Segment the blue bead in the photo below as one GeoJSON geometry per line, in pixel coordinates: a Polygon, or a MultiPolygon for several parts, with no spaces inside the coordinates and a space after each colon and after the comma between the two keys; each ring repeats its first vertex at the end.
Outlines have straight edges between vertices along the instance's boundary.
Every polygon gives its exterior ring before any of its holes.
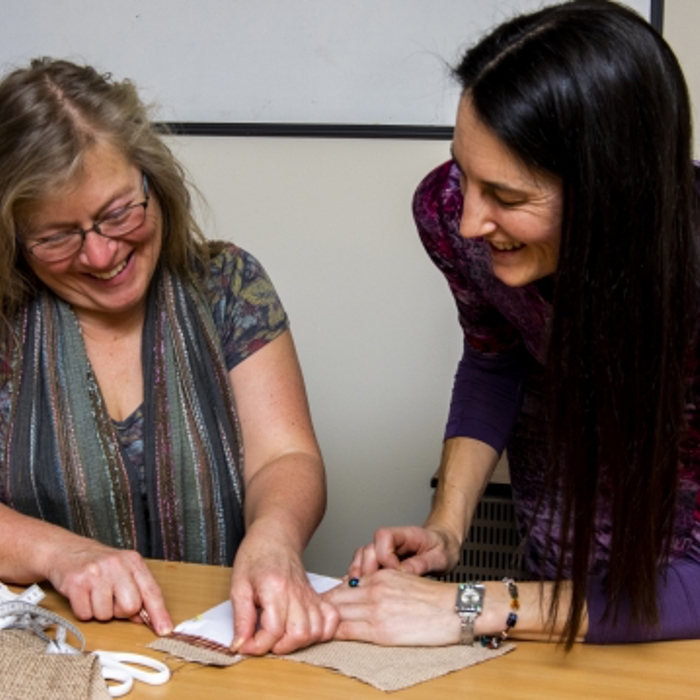
{"type": "Polygon", "coordinates": [[[354,577],[352,578],[350,578],[348,583],[350,587],[358,587],[359,585],[359,579],[354,577]]]}

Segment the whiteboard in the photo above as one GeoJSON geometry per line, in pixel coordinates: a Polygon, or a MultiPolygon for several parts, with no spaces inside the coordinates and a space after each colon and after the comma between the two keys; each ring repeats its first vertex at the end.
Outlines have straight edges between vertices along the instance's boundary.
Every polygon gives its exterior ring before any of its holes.
{"type": "MultiPolygon", "coordinates": [[[[120,78],[132,78],[147,101],[156,105],[156,120],[169,122],[267,123],[452,126],[459,93],[448,68],[478,36],[518,11],[535,9],[553,1],[525,0],[14,0],[3,7],[3,39],[0,45],[0,67],[3,72],[36,56],[51,56],[87,62],[120,78]]],[[[655,0],[626,0],[627,4],[650,20],[655,0]]]]}

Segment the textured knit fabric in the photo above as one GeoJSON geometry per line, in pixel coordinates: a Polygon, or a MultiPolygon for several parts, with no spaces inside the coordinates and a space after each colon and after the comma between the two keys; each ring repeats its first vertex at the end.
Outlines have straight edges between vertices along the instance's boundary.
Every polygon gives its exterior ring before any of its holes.
{"type": "MultiPolygon", "coordinates": [[[[458,232],[463,203],[457,168],[450,160],[429,174],[418,188],[414,200],[414,214],[421,240],[432,260],[444,274],[455,299],[465,341],[465,351],[456,376],[446,437],[465,436],[483,441],[500,451],[507,445],[513,495],[520,532],[526,542],[525,565],[537,577],[554,578],[559,554],[556,544],[561,522],[559,512],[552,513],[554,546],[547,547],[549,514],[539,502],[546,471],[547,438],[543,417],[544,341],[551,308],[545,291],[547,280],[517,288],[508,287],[493,275],[487,243],[482,239],[463,239],[458,232]]],[[[672,597],[679,587],[662,582],[682,580],[682,589],[700,601],[700,519],[698,515],[698,496],[700,489],[700,376],[691,383],[686,413],[689,429],[688,449],[684,449],[680,467],[677,509],[671,545],[671,569],[659,569],[662,622],[655,630],[639,630],[625,623],[623,614],[617,624],[602,620],[605,603],[604,579],[610,552],[611,512],[604,502],[598,512],[588,602],[590,619],[588,641],[622,641],[685,636],[700,637],[700,610],[689,609],[685,598],[672,597]],[[694,615],[693,622],[678,626],[678,617],[694,615]]]]}
{"type": "Polygon", "coordinates": [[[14,345],[14,354],[4,356],[7,373],[4,455],[1,474],[3,500],[17,510],[52,522],[115,547],[132,548],[150,557],[230,565],[244,530],[242,512],[243,494],[242,449],[227,370],[286,328],[286,318],[271,285],[255,260],[231,245],[215,258],[202,284],[210,290],[208,297],[162,270],[156,275],[149,291],[143,337],[144,403],[134,421],[125,420],[132,432],[114,429],[89,365],[77,320],[68,306],[45,291],[20,315],[18,326],[23,343],[14,345]],[[141,423],[141,435],[133,433],[137,423],[141,423]]]}

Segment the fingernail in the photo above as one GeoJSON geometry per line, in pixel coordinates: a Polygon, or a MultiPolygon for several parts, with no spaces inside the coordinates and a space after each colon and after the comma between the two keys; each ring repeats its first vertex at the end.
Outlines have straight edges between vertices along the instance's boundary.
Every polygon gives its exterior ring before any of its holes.
{"type": "Polygon", "coordinates": [[[159,627],[158,635],[163,636],[167,636],[171,634],[173,630],[171,626],[167,625],[163,625],[159,627]]]}
{"type": "Polygon", "coordinates": [[[240,638],[234,640],[230,646],[230,650],[234,652],[237,652],[243,644],[245,640],[241,637],[238,637],[240,638]]]}

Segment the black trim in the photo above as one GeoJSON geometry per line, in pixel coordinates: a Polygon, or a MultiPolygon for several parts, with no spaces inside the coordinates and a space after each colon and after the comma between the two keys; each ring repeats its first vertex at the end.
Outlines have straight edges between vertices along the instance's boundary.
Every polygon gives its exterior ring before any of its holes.
{"type": "Polygon", "coordinates": [[[385,139],[425,140],[451,140],[453,135],[453,126],[394,125],[313,124],[299,123],[246,123],[202,122],[166,122],[155,124],[163,132],[176,135],[193,136],[264,137],[344,138],[385,139]]]}
{"type": "Polygon", "coordinates": [[[651,0],[650,24],[661,34],[663,31],[664,9],[664,0],[651,0]]]}

